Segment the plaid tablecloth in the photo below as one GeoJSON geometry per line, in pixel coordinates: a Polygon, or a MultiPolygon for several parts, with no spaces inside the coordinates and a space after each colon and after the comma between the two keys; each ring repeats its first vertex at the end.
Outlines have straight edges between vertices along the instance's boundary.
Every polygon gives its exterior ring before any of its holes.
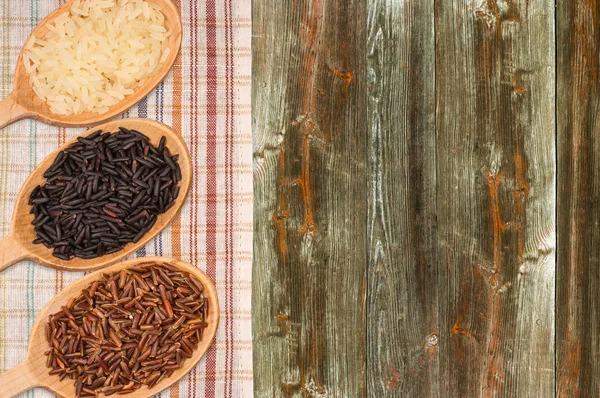
{"type": "MultiPolygon", "coordinates": [[[[251,285],[252,245],[252,174],[250,110],[251,62],[251,13],[250,0],[173,0],[180,7],[184,28],[182,51],[171,73],[159,87],[123,117],[145,117],[158,120],[174,127],[186,140],[194,161],[194,182],[190,196],[180,215],[163,233],[138,252],[136,256],[164,255],[188,261],[204,270],[216,282],[222,310],[220,326],[215,343],[197,367],[176,386],[162,393],[161,397],[244,397],[252,395],[251,285]]],[[[37,314],[52,297],[84,274],[51,270],[30,262],[23,262],[0,273],[0,374],[25,358],[30,331],[37,314]]],[[[41,160],[60,145],[84,129],[57,128],[26,120],[0,130],[0,237],[8,233],[16,196],[27,176],[41,160]]],[[[58,0],[0,0],[0,97],[4,98],[12,89],[15,64],[22,45],[32,29],[41,19],[64,1],[58,0]]],[[[53,395],[40,389],[30,391],[22,396],[48,397],[53,395]]]]}

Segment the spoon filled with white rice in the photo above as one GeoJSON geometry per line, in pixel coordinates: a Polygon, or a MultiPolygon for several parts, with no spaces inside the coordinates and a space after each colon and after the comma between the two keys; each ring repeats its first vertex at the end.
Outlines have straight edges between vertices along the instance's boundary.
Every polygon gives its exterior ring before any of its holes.
{"type": "Polygon", "coordinates": [[[115,105],[125,100],[157,73],[172,52],[169,46],[169,38],[172,34],[160,6],[154,2],[142,0],[74,0],[67,9],[45,25],[48,31],[42,38],[32,35],[26,44],[22,59],[31,86],[36,95],[49,106],[50,112],[59,115],[80,115],[84,113],[105,114],[115,105]]]}

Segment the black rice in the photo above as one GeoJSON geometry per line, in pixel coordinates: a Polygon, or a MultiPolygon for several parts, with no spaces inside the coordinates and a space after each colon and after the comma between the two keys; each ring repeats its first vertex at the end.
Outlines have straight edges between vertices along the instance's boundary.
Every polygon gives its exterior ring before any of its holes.
{"type": "Polygon", "coordinates": [[[146,136],[137,131],[122,128],[116,133],[97,131],[85,137],[79,137],[77,141],[58,154],[53,163],[45,172],[46,184],[34,187],[29,200],[34,216],[33,224],[36,232],[35,244],[41,244],[54,249],[54,257],[68,261],[74,257],[89,259],[120,251],[127,243],[139,241],[155,224],[158,216],[172,207],[179,194],[180,168],[177,162],[178,156],[171,156],[164,136],[160,141],[158,148],[154,147],[146,136]]]}

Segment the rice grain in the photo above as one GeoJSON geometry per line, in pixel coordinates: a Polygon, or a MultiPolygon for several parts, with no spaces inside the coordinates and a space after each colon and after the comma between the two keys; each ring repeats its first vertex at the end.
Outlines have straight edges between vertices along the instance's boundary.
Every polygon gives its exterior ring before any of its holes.
{"type": "Polygon", "coordinates": [[[67,115],[86,112],[105,113],[112,106],[120,102],[148,80],[169,56],[168,39],[171,34],[167,29],[160,6],[146,1],[76,0],[68,11],[60,15],[51,23],[45,25],[49,32],[43,37],[32,37],[26,45],[23,60],[25,68],[30,77],[30,82],[36,95],[48,104],[53,113],[67,115]]]}

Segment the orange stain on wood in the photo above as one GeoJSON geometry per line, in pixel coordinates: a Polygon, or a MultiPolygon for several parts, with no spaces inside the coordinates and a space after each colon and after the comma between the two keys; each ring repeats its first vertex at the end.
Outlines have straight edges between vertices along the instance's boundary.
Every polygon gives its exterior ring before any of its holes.
{"type": "Polygon", "coordinates": [[[519,81],[517,81],[514,77],[513,79],[513,91],[518,94],[522,94],[526,92],[527,90],[527,88],[519,81]]]}
{"type": "Polygon", "coordinates": [[[514,70],[506,72],[510,75],[510,83],[512,87],[514,93],[521,95],[528,91],[527,87],[525,85],[524,81],[524,77],[533,73],[529,70],[519,69],[514,70]]]}
{"type": "Polygon", "coordinates": [[[348,88],[351,83],[353,79],[353,74],[351,71],[345,72],[340,71],[337,69],[332,69],[334,76],[339,79],[343,81],[344,81],[344,89],[348,89],[348,88]]]}
{"type": "Polygon", "coordinates": [[[487,181],[491,203],[491,217],[493,225],[493,259],[495,270],[496,272],[500,272],[502,259],[502,233],[507,228],[507,224],[502,221],[499,194],[499,187],[503,179],[503,174],[494,174],[490,172],[488,176],[487,181]]]}
{"type": "Polygon", "coordinates": [[[396,368],[391,368],[389,374],[386,384],[386,388],[389,392],[390,391],[396,390],[399,386],[401,378],[401,374],[400,370],[396,368]]]}
{"type": "MultiPolygon", "coordinates": [[[[308,132],[303,135],[302,149],[301,172],[298,183],[300,185],[302,192],[302,196],[304,208],[304,221],[300,231],[303,234],[308,233],[312,236],[316,230],[312,208],[312,193],[310,183],[310,135],[308,132]]],[[[308,121],[308,127],[309,131],[313,130],[314,126],[312,121],[308,121]]]]}
{"type": "Polygon", "coordinates": [[[455,335],[462,335],[468,338],[473,339],[473,335],[472,334],[469,330],[465,328],[460,325],[458,319],[454,324],[452,329],[452,333],[455,335]]]}
{"type": "Polygon", "coordinates": [[[278,320],[284,322],[282,321],[287,321],[289,319],[288,315],[281,313],[277,315],[277,318],[278,320]]]}
{"type": "Polygon", "coordinates": [[[491,313],[489,318],[488,339],[486,366],[487,383],[486,388],[490,391],[497,391],[504,382],[504,371],[502,357],[500,347],[502,326],[499,322],[499,316],[501,312],[501,295],[498,294],[498,288],[501,284],[502,279],[501,268],[503,259],[502,252],[503,241],[502,236],[508,225],[502,221],[500,201],[500,185],[504,177],[502,174],[495,174],[491,172],[488,175],[487,182],[490,198],[491,207],[490,212],[492,221],[493,237],[493,255],[494,273],[490,279],[490,284],[492,288],[489,295],[489,303],[488,307],[491,313]]]}
{"type": "Polygon", "coordinates": [[[274,223],[277,231],[278,245],[279,252],[284,263],[286,262],[288,252],[287,247],[287,230],[286,226],[289,215],[289,204],[288,195],[286,191],[285,162],[285,151],[281,146],[280,151],[278,164],[279,168],[278,175],[279,192],[278,199],[278,208],[273,218],[274,223]]]}
{"type": "Polygon", "coordinates": [[[494,289],[498,288],[502,281],[502,277],[500,273],[499,272],[495,272],[490,278],[489,283],[494,289]]]}
{"type": "Polygon", "coordinates": [[[526,167],[525,163],[521,154],[520,148],[517,149],[515,156],[515,168],[516,178],[518,190],[526,196],[529,191],[529,186],[526,181],[526,167]]]}
{"type": "Polygon", "coordinates": [[[289,333],[290,329],[290,326],[289,319],[288,315],[281,313],[279,313],[276,317],[277,319],[280,323],[281,333],[285,334],[289,333]]]}
{"type": "Polygon", "coordinates": [[[320,0],[315,0],[310,8],[310,13],[304,23],[305,39],[304,48],[305,46],[306,57],[304,63],[304,70],[306,74],[303,102],[303,120],[306,119],[306,129],[303,138],[302,147],[301,174],[297,182],[301,188],[305,213],[304,222],[299,232],[313,234],[315,230],[315,226],[312,208],[312,193],[310,183],[310,135],[314,128],[314,124],[310,118],[313,116],[315,108],[317,85],[317,79],[315,70],[317,65],[317,59],[319,52],[317,48],[317,38],[320,32],[320,28],[319,23],[322,19],[322,6],[320,0]]]}

